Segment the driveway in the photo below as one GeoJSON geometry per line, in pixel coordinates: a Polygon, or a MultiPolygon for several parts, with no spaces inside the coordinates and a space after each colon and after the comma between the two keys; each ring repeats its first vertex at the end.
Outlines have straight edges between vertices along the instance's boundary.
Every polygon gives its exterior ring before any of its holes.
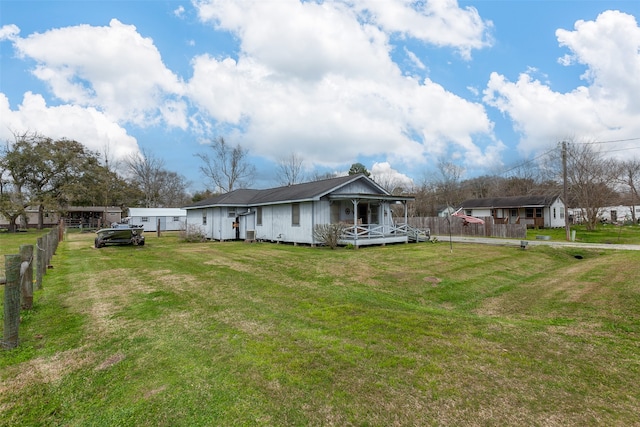
{"type": "MultiPolygon", "coordinates": [[[[571,242],[544,240],[526,240],[529,246],[546,246],[595,249],[620,250],[633,250],[640,251],[640,245],[630,244],[605,244],[593,243],[571,242]]],[[[517,239],[486,238],[482,237],[452,236],[451,241],[458,243],[470,243],[520,247],[522,240],[517,239]]],[[[449,236],[445,235],[430,237],[435,238],[440,242],[449,242],[449,236]]]]}

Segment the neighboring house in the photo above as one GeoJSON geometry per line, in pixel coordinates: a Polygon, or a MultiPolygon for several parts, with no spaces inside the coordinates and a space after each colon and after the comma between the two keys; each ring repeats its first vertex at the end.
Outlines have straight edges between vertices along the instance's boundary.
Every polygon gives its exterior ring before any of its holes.
{"type": "MultiPolygon", "coordinates": [[[[610,206],[599,209],[598,217],[600,221],[612,223],[633,221],[634,217],[637,222],[640,217],[640,206],[626,206],[621,205],[617,206],[610,206]]],[[[583,209],[578,208],[570,209],[570,215],[574,223],[581,223],[586,220],[583,209]]]]}
{"type": "Polygon", "coordinates": [[[144,225],[144,231],[158,231],[158,223],[160,227],[160,231],[178,231],[185,228],[186,218],[186,210],[179,208],[129,208],[129,224],[134,225],[144,225]]]}
{"type": "MultiPolygon", "coordinates": [[[[114,207],[92,206],[88,207],[80,206],[71,206],[66,208],[62,215],[58,213],[49,211],[45,211],[43,215],[43,226],[48,228],[57,225],[60,219],[64,219],[65,226],[70,227],[95,228],[117,222],[121,220],[122,209],[119,207],[114,207]]],[[[20,228],[26,223],[26,227],[36,227],[38,224],[38,211],[37,207],[31,208],[26,208],[26,218],[19,218],[16,222],[20,228]]],[[[0,227],[8,227],[8,220],[0,214],[0,227]]]]}
{"type": "Polygon", "coordinates": [[[446,205],[442,205],[437,207],[437,216],[440,217],[446,217],[455,213],[457,209],[451,206],[446,205]]]}
{"type": "Polygon", "coordinates": [[[356,245],[380,244],[409,241],[409,231],[407,227],[407,201],[414,200],[414,197],[393,196],[365,175],[359,174],[263,190],[241,189],[207,199],[185,208],[187,212],[187,227],[198,226],[208,239],[224,241],[237,239],[262,240],[316,245],[320,242],[315,239],[313,231],[316,225],[342,223],[348,227],[340,243],[356,245]],[[402,204],[404,208],[404,224],[394,224],[391,208],[391,204],[402,204]]]}
{"type": "Polygon", "coordinates": [[[83,207],[72,206],[67,208],[64,217],[65,225],[69,227],[92,228],[97,228],[107,226],[115,222],[120,222],[122,217],[122,209],[118,207],[91,206],[83,207]]]}
{"type": "Polygon", "coordinates": [[[495,223],[525,224],[529,227],[542,228],[565,227],[564,204],[560,196],[555,195],[553,196],[529,196],[507,197],[472,199],[464,201],[461,205],[466,215],[470,215],[476,217],[493,217],[495,223]]]}

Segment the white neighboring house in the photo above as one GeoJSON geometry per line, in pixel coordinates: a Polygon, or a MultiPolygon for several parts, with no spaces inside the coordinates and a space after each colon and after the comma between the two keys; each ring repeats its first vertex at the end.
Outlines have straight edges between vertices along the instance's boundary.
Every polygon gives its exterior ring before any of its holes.
{"type": "Polygon", "coordinates": [[[181,208],[129,208],[129,224],[136,225],[144,225],[144,231],[158,231],[158,222],[160,226],[160,231],[178,231],[185,228],[187,212],[181,208]]]}
{"type": "MultiPolygon", "coordinates": [[[[604,207],[599,209],[598,218],[602,221],[612,223],[632,221],[634,217],[637,222],[640,217],[640,206],[626,206],[620,205],[618,206],[614,206],[604,207]],[[636,212],[633,216],[632,208],[636,212]]],[[[570,212],[572,216],[574,223],[580,223],[585,220],[582,209],[578,208],[573,208],[570,212]]]]}

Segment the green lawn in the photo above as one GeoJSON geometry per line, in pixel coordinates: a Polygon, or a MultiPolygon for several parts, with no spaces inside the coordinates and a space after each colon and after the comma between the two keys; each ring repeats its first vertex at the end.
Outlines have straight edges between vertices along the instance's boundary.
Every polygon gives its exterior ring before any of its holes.
{"type": "Polygon", "coordinates": [[[534,425],[637,425],[640,408],[640,282],[638,271],[640,252],[554,249],[547,247],[520,248],[455,244],[417,244],[334,250],[271,244],[218,243],[184,244],[171,234],[159,238],[149,233],[145,247],[110,247],[93,250],[93,234],[70,233],[54,258],[42,289],[35,294],[35,309],[23,315],[20,348],[0,353],[0,425],[85,426],[336,425],[340,426],[439,425],[473,426],[534,425]]]}
{"type": "MultiPolygon", "coordinates": [[[[640,244],[640,225],[630,225],[620,226],[609,224],[603,224],[593,231],[587,231],[584,225],[571,226],[570,230],[575,231],[576,242],[593,243],[622,244],[640,244]]],[[[537,235],[546,235],[551,236],[551,240],[566,241],[566,232],[564,228],[557,228],[553,229],[527,229],[527,239],[535,240],[537,235]]]]}

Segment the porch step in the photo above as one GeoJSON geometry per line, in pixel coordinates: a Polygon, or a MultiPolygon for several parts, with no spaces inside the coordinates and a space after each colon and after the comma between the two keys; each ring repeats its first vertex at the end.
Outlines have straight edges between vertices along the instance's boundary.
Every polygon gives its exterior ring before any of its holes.
{"type": "Polygon", "coordinates": [[[425,230],[408,226],[408,238],[410,242],[425,242],[430,241],[430,230],[425,228],[425,230]]]}

